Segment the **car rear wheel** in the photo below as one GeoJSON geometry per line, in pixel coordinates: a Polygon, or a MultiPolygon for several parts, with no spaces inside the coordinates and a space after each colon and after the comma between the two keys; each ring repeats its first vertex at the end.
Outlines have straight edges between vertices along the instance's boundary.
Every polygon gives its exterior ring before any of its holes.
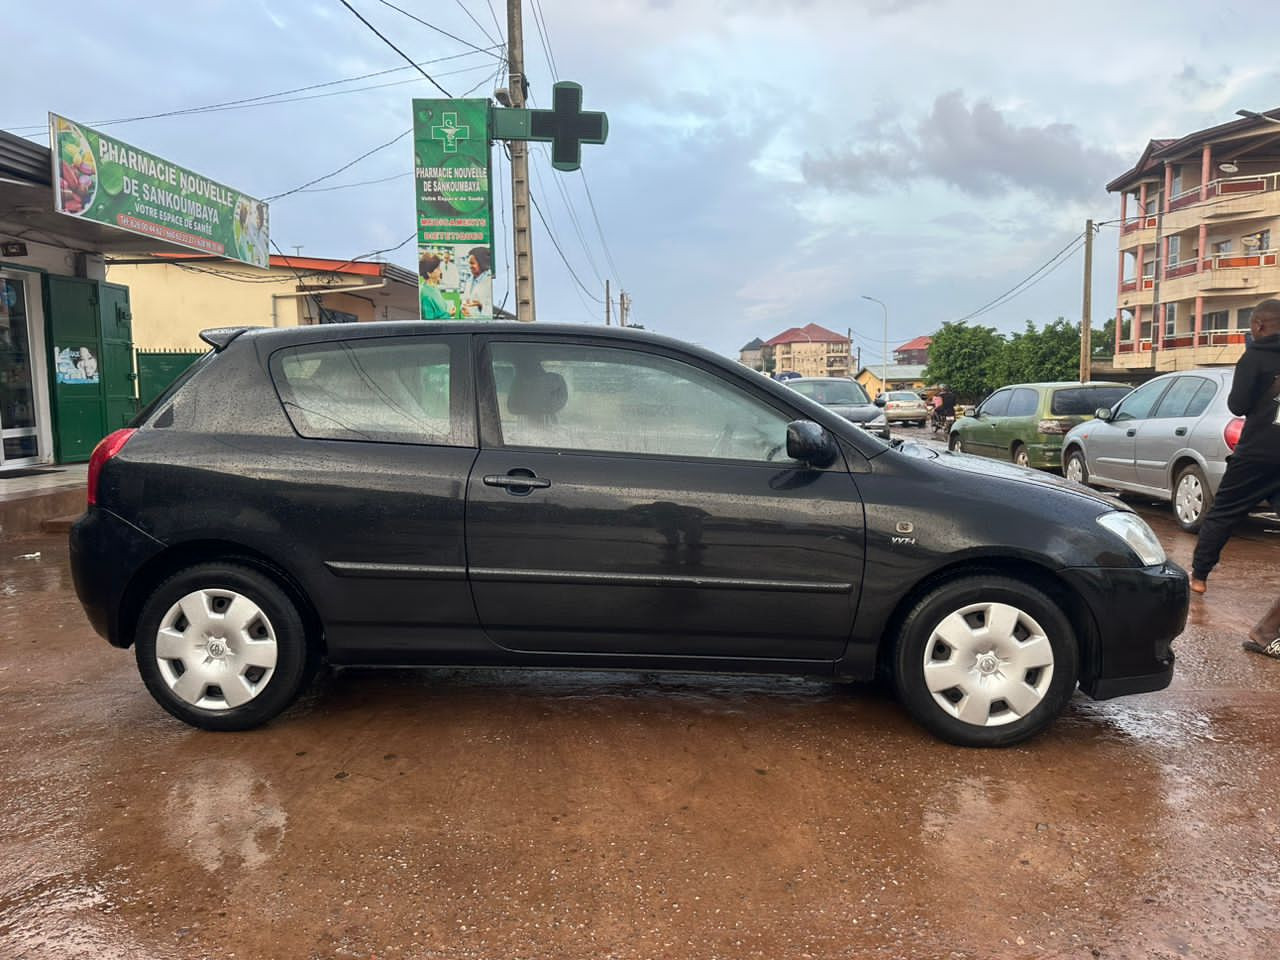
{"type": "Polygon", "coordinates": [[[1204,473],[1198,465],[1190,464],[1180,470],[1175,481],[1172,501],[1175,517],[1180,527],[1186,532],[1198,533],[1204,517],[1212,506],[1214,498],[1210,490],[1204,473]]]}
{"type": "Polygon", "coordinates": [[[1019,442],[1014,444],[1011,456],[1012,462],[1016,465],[1023,467],[1030,467],[1029,456],[1026,446],[1019,442]]]}
{"type": "Polygon", "coordinates": [[[948,445],[948,449],[953,452],[960,453],[964,452],[963,440],[961,438],[958,433],[952,433],[949,438],[948,445]]]}
{"type": "Polygon", "coordinates": [[[1064,468],[1064,478],[1086,486],[1089,478],[1087,465],[1083,453],[1078,449],[1073,449],[1068,456],[1064,468]]]}
{"type": "Polygon", "coordinates": [[[254,569],[232,563],[207,563],[183,570],[161,584],[144,604],[135,636],[135,653],[139,671],[150,693],[167,712],[191,725],[208,730],[243,730],[263,724],[287,708],[302,690],[315,667],[315,658],[308,647],[304,624],[296,606],[274,581],[254,569]]]}
{"type": "Polygon", "coordinates": [[[1026,583],[1003,577],[963,577],[938,586],[918,602],[904,620],[896,649],[894,681],[898,697],[915,720],[940,738],[961,746],[986,747],[1005,746],[1020,742],[1044,730],[1062,710],[1075,688],[1079,669],[1077,641],[1068,618],[1046,594],[1026,583]]]}

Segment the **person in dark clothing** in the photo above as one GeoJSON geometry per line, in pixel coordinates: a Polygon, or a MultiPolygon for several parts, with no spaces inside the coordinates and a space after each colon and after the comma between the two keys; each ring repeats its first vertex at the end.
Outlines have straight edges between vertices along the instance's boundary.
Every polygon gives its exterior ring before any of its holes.
{"type": "Polygon", "coordinates": [[[956,406],[956,395],[949,386],[943,385],[941,389],[941,403],[937,409],[941,417],[954,417],[956,406]]]}
{"type": "Polygon", "coordinates": [[[1242,643],[1245,650],[1275,659],[1280,660],[1280,598],[1277,598],[1264,616],[1249,632],[1249,638],[1242,643]]]}
{"type": "Polygon", "coordinates": [[[1280,492],[1280,320],[1280,300],[1268,299],[1255,307],[1251,324],[1253,340],[1237,364],[1227,404],[1231,412],[1245,418],[1245,425],[1234,451],[1230,457],[1212,507],[1203,522],[1193,557],[1191,590],[1202,595],[1206,590],[1206,581],[1234,528],[1261,501],[1275,498],[1280,492]]]}

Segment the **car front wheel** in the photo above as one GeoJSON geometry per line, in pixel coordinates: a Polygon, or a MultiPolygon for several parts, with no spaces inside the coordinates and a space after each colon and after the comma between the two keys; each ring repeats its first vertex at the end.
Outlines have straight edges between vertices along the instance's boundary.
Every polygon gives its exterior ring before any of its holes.
{"type": "Polygon", "coordinates": [[[243,730],[263,724],[287,708],[302,690],[314,666],[314,656],[308,647],[305,628],[297,607],[275,582],[255,569],[233,563],[206,563],[183,570],[162,583],[144,604],[135,636],[135,655],[142,679],[157,702],[172,715],[196,727],[209,730],[243,730]]]}
{"type": "Polygon", "coordinates": [[[963,441],[958,433],[952,433],[949,438],[948,445],[948,449],[953,452],[960,453],[964,453],[964,448],[963,441]]]}
{"type": "Polygon", "coordinates": [[[940,585],[921,599],[908,614],[901,628],[896,651],[894,679],[899,699],[917,722],[945,741],[964,746],[985,747],[1007,746],[1025,740],[1046,728],[1061,711],[1075,689],[1079,670],[1077,641],[1069,620],[1051,598],[1029,584],[1003,577],[964,577],[940,585]]]}
{"type": "Polygon", "coordinates": [[[1198,533],[1205,516],[1213,504],[1213,495],[1210,491],[1205,475],[1199,466],[1191,464],[1180,470],[1174,485],[1173,506],[1176,520],[1183,530],[1190,533],[1198,533]]]}

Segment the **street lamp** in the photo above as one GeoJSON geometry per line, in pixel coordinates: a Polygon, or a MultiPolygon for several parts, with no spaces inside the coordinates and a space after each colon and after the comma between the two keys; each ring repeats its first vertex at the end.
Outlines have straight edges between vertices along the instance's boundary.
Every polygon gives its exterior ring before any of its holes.
{"type": "Polygon", "coordinates": [[[1260,120],[1275,124],[1280,125],[1280,119],[1273,118],[1264,114],[1253,111],[1241,109],[1236,111],[1237,115],[1247,119],[1260,120]]]}
{"type": "Polygon", "coordinates": [[[876,298],[865,295],[861,295],[862,299],[878,303],[881,307],[884,314],[882,368],[882,391],[887,392],[888,390],[887,375],[888,359],[888,314],[887,307],[884,302],[876,298]]]}

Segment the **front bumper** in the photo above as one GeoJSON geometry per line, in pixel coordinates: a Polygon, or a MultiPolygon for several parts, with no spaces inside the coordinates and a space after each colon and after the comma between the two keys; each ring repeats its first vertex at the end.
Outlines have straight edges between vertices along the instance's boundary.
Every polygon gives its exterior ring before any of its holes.
{"type": "Polygon", "coordinates": [[[164,549],[164,545],[108,510],[91,506],[72,526],[69,538],[69,561],[76,593],[94,630],[114,646],[127,648],[133,641],[132,635],[122,635],[119,613],[121,601],[128,585],[141,566],[164,549]]]}
{"type": "Polygon", "coordinates": [[[1189,604],[1189,583],[1185,570],[1170,562],[1145,568],[1071,568],[1060,573],[1087,605],[1095,629],[1079,684],[1086,694],[1097,700],[1164,689],[1172,681],[1175,659],[1171,644],[1185,627],[1189,604]]]}

